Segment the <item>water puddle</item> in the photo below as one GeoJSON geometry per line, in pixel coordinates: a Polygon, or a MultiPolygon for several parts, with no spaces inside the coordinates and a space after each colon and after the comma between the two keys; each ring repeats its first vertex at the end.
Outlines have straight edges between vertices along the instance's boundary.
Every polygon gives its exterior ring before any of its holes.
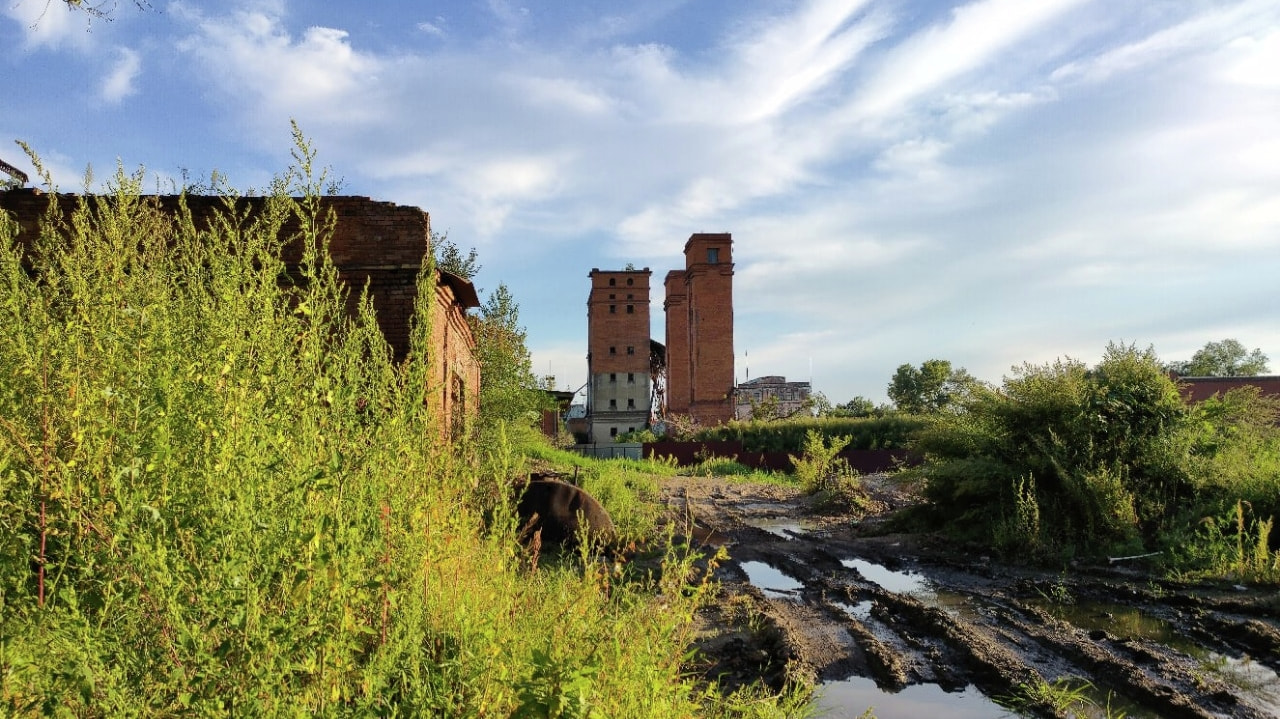
{"type": "Polygon", "coordinates": [[[1280,717],[1280,676],[1270,668],[1246,658],[1237,658],[1210,651],[1179,632],[1169,622],[1126,605],[1089,601],[1066,604],[1044,601],[1029,602],[1057,618],[1085,631],[1104,631],[1110,636],[1125,639],[1140,639],[1158,643],[1196,658],[1204,671],[1233,686],[1260,704],[1260,708],[1271,711],[1280,717]]]}
{"type": "Polygon", "coordinates": [[[918,597],[935,594],[935,586],[921,574],[891,570],[882,565],[873,563],[859,558],[854,558],[841,561],[844,567],[856,570],[862,577],[888,591],[900,594],[906,594],[918,597]]]}
{"type": "Polygon", "coordinates": [[[1119,604],[1091,601],[1067,603],[1058,603],[1047,600],[1035,600],[1028,603],[1063,621],[1087,632],[1102,631],[1113,637],[1124,639],[1140,639],[1159,643],[1185,653],[1195,655],[1201,648],[1188,638],[1178,632],[1165,620],[1148,615],[1133,607],[1119,604]]]}
{"type": "Polygon", "coordinates": [[[814,701],[820,717],[857,717],[870,708],[877,719],[917,719],[921,717],[945,717],[949,719],[992,719],[1012,717],[1011,713],[972,688],[959,692],[950,693],[933,684],[912,685],[896,693],[887,693],[879,688],[872,679],[855,677],[847,680],[824,683],[819,689],[819,697],[814,701]]]}
{"type": "Polygon", "coordinates": [[[963,595],[942,591],[925,576],[917,573],[892,570],[884,566],[858,558],[842,560],[842,566],[855,570],[867,580],[890,592],[912,596],[927,606],[939,608],[953,615],[972,619],[975,611],[972,602],[963,595]]]}
{"type": "Polygon", "coordinates": [[[792,597],[804,588],[802,583],[769,564],[757,561],[747,561],[741,563],[741,568],[747,574],[749,582],[763,591],[767,596],[778,597],[792,597]]]}
{"type": "Polygon", "coordinates": [[[804,534],[811,531],[814,527],[811,523],[787,517],[762,517],[744,520],[747,525],[769,532],[774,535],[788,540],[799,534],[804,534]]]}
{"type": "Polygon", "coordinates": [[[869,600],[865,600],[853,605],[842,602],[834,602],[834,605],[842,609],[852,618],[860,622],[865,623],[871,618],[871,613],[874,603],[869,600]]]}
{"type": "Polygon", "coordinates": [[[1280,717],[1280,676],[1270,668],[1248,658],[1235,658],[1209,651],[1205,656],[1198,657],[1201,667],[1222,680],[1238,688],[1258,703],[1260,709],[1267,710],[1280,717]]]}

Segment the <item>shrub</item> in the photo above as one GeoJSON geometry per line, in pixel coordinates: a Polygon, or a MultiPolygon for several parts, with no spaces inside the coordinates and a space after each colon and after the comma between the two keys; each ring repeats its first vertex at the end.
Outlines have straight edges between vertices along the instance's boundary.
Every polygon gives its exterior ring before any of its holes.
{"type": "Polygon", "coordinates": [[[901,414],[891,414],[881,417],[831,417],[794,419],[785,421],[734,421],[715,427],[704,429],[688,437],[688,441],[739,441],[746,452],[778,452],[803,453],[809,432],[816,432],[830,440],[845,436],[848,449],[902,449],[907,447],[915,433],[927,425],[927,419],[901,414]]]}
{"type": "Polygon", "coordinates": [[[1177,457],[1185,447],[1183,436],[1188,412],[1172,380],[1166,376],[1152,352],[1111,344],[1101,362],[1092,371],[1077,361],[1060,361],[1048,366],[1024,366],[998,390],[978,390],[956,413],[943,413],[920,435],[916,448],[924,455],[927,496],[947,519],[990,541],[1011,546],[1037,527],[1038,543],[1051,552],[1096,551],[1156,538],[1179,499],[1190,496],[1190,479],[1177,457]]]}
{"type": "Polygon", "coordinates": [[[845,460],[837,456],[849,443],[849,437],[839,437],[829,441],[817,431],[810,430],[806,438],[803,457],[790,456],[794,473],[805,492],[812,494],[824,491],[832,491],[838,488],[841,480],[851,477],[854,473],[845,460]]]}

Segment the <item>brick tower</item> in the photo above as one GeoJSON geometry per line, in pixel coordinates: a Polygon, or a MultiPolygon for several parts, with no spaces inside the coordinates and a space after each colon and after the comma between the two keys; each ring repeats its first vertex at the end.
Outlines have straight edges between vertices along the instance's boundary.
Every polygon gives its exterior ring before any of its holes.
{"type": "Polygon", "coordinates": [[[675,271],[668,274],[665,281],[667,296],[665,305],[667,325],[668,411],[679,414],[687,413],[699,424],[714,425],[729,421],[734,415],[733,397],[734,377],[732,280],[733,272],[731,233],[695,233],[689,238],[684,249],[686,264],[684,272],[675,271]]]}
{"type": "Polygon", "coordinates": [[[686,290],[685,271],[672,269],[666,276],[664,309],[666,321],[666,413],[688,415],[691,397],[690,380],[688,307],[686,290]]]}
{"type": "Polygon", "coordinates": [[[646,427],[650,416],[650,269],[603,271],[594,268],[590,273],[591,289],[588,301],[588,357],[589,387],[587,401],[587,419],[591,442],[607,442],[617,435],[646,427]]]}

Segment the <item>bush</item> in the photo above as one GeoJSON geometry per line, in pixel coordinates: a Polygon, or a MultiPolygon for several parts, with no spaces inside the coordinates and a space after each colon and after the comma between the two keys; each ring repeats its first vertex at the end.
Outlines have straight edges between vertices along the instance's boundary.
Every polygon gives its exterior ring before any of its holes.
{"type": "Polygon", "coordinates": [[[1009,549],[1024,546],[1041,546],[1052,552],[1095,551],[1126,544],[1160,526],[1173,499],[1188,494],[1189,484],[1179,465],[1167,461],[1169,447],[1183,427],[1186,413],[1175,384],[1164,374],[1152,353],[1111,345],[1101,363],[1092,371],[1072,360],[1039,367],[1024,366],[998,390],[979,390],[963,404],[960,412],[940,414],[915,444],[925,460],[926,495],[948,520],[1009,549]]]}
{"type": "Polygon", "coordinates": [[[1280,432],[1275,425],[1275,406],[1248,389],[1189,408],[1151,350],[1139,351],[1131,346],[1110,345],[1099,365],[1091,369],[1070,359],[1043,366],[1023,366],[997,390],[979,390],[955,412],[938,415],[915,444],[925,463],[916,472],[925,478],[930,517],[943,522],[950,531],[1008,552],[1056,559],[1080,553],[1163,551],[1183,568],[1212,565],[1218,555],[1204,544],[1219,541],[1197,529],[1205,518],[1221,517],[1243,499],[1259,519],[1255,539],[1276,511],[1280,486],[1280,432]]]}
{"type": "Polygon", "coordinates": [[[841,481],[854,475],[853,471],[845,460],[837,455],[849,444],[850,437],[838,437],[829,442],[818,431],[810,430],[807,435],[803,457],[791,456],[794,473],[804,491],[810,494],[837,489],[841,481]]]}
{"type": "Polygon", "coordinates": [[[829,441],[839,437],[847,438],[847,449],[902,449],[908,446],[915,433],[927,426],[927,420],[909,415],[892,414],[882,417],[843,418],[839,417],[806,418],[783,421],[732,421],[723,425],[701,430],[688,437],[688,441],[740,441],[744,452],[776,452],[803,453],[809,432],[817,432],[829,441]]]}

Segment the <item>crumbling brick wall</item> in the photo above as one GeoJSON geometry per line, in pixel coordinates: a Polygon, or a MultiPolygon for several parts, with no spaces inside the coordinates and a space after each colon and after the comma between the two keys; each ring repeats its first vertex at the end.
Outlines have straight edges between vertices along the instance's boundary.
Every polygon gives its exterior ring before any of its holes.
{"type": "MultiPolygon", "coordinates": [[[[417,294],[416,281],[430,250],[430,217],[422,209],[356,196],[333,196],[320,198],[322,212],[332,211],[335,224],[328,251],[342,281],[349,290],[348,312],[354,312],[360,292],[367,286],[379,326],[398,360],[404,360],[409,354],[410,324],[417,294]]],[[[478,306],[474,290],[465,279],[439,274],[432,314],[433,331],[432,357],[439,385],[440,409],[450,418],[457,412],[472,413],[478,406],[479,376],[474,354],[475,342],[465,317],[468,308],[478,306]]],[[[0,206],[19,224],[19,244],[38,236],[40,219],[45,215],[51,199],[60,204],[64,215],[71,213],[81,198],[73,194],[48,195],[37,190],[23,189],[0,192],[0,206]]],[[[189,195],[184,199],[198,228],[207,228],[214,213],[228,209],[226,198],[189,195]]],[[[234,200],[233,207],[238,216],[252,216],[266,206],[266,197],[247,197],[234,200]]],[[[303,256],[303,243],[297,239],[284,245],[281,257],[294,275],[303,256]]],[[[181,198],[177,195],[151,196],[163,210],[177,213],[181,198]]],[[[297,221],[285,225],[285,237],[298,235],[297,221]]]]}
{"type": "Polygon", "coordinates": [[[732,279],[733,275],[732,238],[729,233],[696,233],[691,235],[684,248],[686,267],[683,272],[673,271],[666,277],[668,412],[687,413],[700,425],[717,425],[733,419],[734,361],[732,279]]]}

